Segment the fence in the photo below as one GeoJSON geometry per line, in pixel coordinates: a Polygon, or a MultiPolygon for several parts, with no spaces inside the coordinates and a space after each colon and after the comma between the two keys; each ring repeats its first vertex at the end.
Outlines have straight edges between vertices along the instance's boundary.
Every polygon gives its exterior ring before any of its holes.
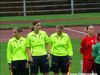
{"type": "Polygon", "coordinates": [[[72,14],[77,13],[92,12],[100,12],[100,1],[94,2],[79,2],[77,1],[76,3],[76,0],[1,0],[0,3],[0,11],[1,9],[0,14],[0,16],[20,16],[35,15],[39,15],[43,14],[41,15],[50,14],[65,14],[67,13],[72,14]]]}

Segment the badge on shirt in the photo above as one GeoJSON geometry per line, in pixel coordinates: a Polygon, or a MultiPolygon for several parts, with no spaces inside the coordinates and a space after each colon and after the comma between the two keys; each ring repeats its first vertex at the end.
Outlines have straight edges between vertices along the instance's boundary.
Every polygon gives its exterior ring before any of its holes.
{"type": "Polygon", "coordinates": [[[92,43],[95,41],[91,40],[92,43]]]}

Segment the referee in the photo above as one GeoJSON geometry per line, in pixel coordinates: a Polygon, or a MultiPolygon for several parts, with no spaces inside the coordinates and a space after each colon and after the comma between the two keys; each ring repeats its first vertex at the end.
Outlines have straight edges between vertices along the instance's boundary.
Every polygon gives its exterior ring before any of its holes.
{"type": "Polygon", "coordinates": [[[31,75],[36,75],[37,74],[39,69],[40,69],[40,72],[44,74],[42,75],[48,75],[49,69],[49,64],[48,59],[50,56],[50,50],[49,46],[48,42],[49,44],[49,39],[47,33],[45,31],[41,30],[41,22],[39,21],[34,21],[32,22],[34,29],[34,31],[30,32],[27,36],[27,54],[28,52],[29,61],[31,64],[30,63],[31,67],[30,69],[31,71],[31,75]]]}
{"type": "Polygon", "coordinates": [[[63,75],[67,75],[68,71],[69,65],[71,62],[72,58],[71,58],[73,55],[72,47],[70,39],[67,33],[64,33],[64,27],[61,25],[57,26],[56,27],[56,32],[54,33],[50,36],[51,46],[52,61],[51,67],[51,71],[54,72],[54,75],[59,75],[59,70],[63,75]]]}
{"type": "Polygon", "coordinates": [[[26,68],[27,60],[26,44],[26,39],[23,37],[22,37],[20,33],[23,31],[19,28],[15,28],[11,31],[13,31],[13,36],[9,41],[7,47],[7,62],[8,62],[11,73],[13,73],[13,75],[28,75],[29,73],[28,72],[28,68],[26,68]]]}

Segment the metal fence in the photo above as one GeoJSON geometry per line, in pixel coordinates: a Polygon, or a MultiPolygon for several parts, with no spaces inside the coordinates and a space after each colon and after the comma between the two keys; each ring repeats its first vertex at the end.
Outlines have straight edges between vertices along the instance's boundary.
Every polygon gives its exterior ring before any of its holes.
{"type": "Polygon", "coordinates": [[[77,3],[73,1],[75,0],[21,0],[19,1],[15,0],[17,1],[11,0],[13,1],[4,1],[6,2],[2,1],[0,3],[0,11],[1,9],[0,14],[0,16],[13,16],[14,13],[14,16],[22,15],[25,16],[30,15],[43,14],[43,15],[47,14],[51,14],[56,13],[54,14],[59,13],[68,13],[72,14],[77,13],[92,12],[100,12],[100,4],[99,2],[89,3],[91,2],[85,3],[77,3]]]}

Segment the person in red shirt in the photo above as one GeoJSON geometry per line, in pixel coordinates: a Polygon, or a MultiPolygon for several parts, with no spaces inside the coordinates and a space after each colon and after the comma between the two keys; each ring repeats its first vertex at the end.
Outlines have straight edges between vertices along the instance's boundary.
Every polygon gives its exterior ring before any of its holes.
{"type": "Polygon", "coordinates": [[[92,56],[92,51],[93,47],[97,42],[97,37],[98,36],[94,35],[94,26],[90,25],[92,26],[87,26],[86,29],[87,34],[82,40],[80,45],[81,47],[80,48],[80,52],[83,56],[83,67],[82,71],[83,69],[83,73],[90,73],[94,72],[95,74],[95,65],[94,58],[92,56]]]}

